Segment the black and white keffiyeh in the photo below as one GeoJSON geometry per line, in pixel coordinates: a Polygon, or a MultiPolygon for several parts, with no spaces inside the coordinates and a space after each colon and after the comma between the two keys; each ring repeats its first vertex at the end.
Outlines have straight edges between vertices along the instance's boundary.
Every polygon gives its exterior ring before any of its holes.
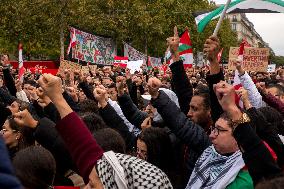
{"type": "Polygon", "coordinates": [[[234,181],[239,172],[245,165],[240,151],[236,151],[235,153],[230,156],[223,156],[217,153],[214,146],[209,146],[202,154],[196,163],[188,183],[186,189],[198,189],[202,188],[205,189],[214,188],[222,189],[227,187],[230,183],[234,181]]]}
{"type": "Polygon", "coordinates": [[[126,184],[128,189],[171,189],[173,188],[166,174],[164,173],[158,168],[151,164],[145,161],[135,157],[123,154],[117,153],[113,153],[115,157],[108,153],[101,158],[97,163],[97,168],[98,174],[103,185],[105,189],[115,189],[126,188],[122,185],[126,184]],[[116,166],[118,162],[120,165],[116,166]]]}

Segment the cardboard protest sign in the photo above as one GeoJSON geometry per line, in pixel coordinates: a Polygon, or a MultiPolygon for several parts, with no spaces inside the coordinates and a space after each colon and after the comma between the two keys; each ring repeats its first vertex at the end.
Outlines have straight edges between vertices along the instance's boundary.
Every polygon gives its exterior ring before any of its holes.
{"type": "Polygon", "coordinates": [[[62,73],[67,69],[71,70],[72,71],[79,70],[81,69],[81,65],[78,64],[67,60],[61,60],[59,69],[58,73],[62,73]]]}
{"type": "Polygon", "coordinates": [[[239,47],[230,47],[229,55],[228,68],[228,69],[233,70],[235,69],[234,61],[236,61],[238,57],[239,49],[239,47]]]}
{"type": "MultiPolygon", "coordinates": [[[[267,48],[260,48],[250,47],[246,47],[244,48],[243,61],[243,66],[244,70],[249,71],[256,71],[265,72],[267,71],[269,55],[269,49],[267,48]]],[[[232,47],[230,48],[229,57],[228,68],[231,70],[235,70],[235,61],[238,57],[238,47],[232,47]]]]}
{"type": "Polygon", "coordinates": [[[84,73],[88,74],[89,72],[89,67],[87,66],[82,66],[81,69],[82,73],[84,73]]]}

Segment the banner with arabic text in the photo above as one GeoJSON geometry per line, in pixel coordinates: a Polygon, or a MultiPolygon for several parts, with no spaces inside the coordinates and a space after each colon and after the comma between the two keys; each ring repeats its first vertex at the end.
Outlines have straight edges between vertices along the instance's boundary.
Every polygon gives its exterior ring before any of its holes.
{"type": "Polygon", "coordinates": [[[126,43],[124,43],[124,57],[128,57],[129,62],[130,61],[134,61],[143,60],[146,62],[147,58],[148,57],[144,54],[140,52],[128,44],[126,43]]]}
{"type": "Polygon", "coordinates": [[[149,60],[152,67],[161,67],[162,65],[161,58],[152,57],[151,56],[149,60]]]}
{"type": "Polygon", "coordinates": [[[114,60],[114,56],[116,56],[116,46],[114,40],[110,38],[107,38],[98,36],[79,30],[75,28],[71,27],[70,30],[70,37],[72,35],[75,30],[75,36],[73,37],[76,41],[76,45],[71,49],[72,51],[72,59],[79,61],[77,62],[82,61],[88,63],[104,65],[112,65],[114,60]]]}

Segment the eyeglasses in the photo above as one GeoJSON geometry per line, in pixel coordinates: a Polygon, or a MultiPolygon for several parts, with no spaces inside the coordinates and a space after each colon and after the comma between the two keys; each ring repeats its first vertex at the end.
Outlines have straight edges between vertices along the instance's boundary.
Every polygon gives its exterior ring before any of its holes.
{"type": "Polygon", "coordinates": [[[220,132],[224,132],[229,131],[225,129],[221,129],[217,127],[213,126],[210,127],[211,133],[212,131],[214,135],[218,136],[220,133],[220,132]]]}

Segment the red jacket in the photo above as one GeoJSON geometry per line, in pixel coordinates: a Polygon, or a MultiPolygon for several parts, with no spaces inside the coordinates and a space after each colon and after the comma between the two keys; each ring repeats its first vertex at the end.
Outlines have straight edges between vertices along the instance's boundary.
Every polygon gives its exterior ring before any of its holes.
{"type": "Polygon", "coordinates": [[[262,93],[263,101],[265,102],[270,106],[274,108],[278,111],[284,116],[284,104],[281,100],[269,93],[265,95],[263,94],[262,93]]]}
{"type": "Polygon", "coordinates": [[[72,112],[57,123],[56,127],[58,131],[62,137],[70,154],[78,169],[86,184],[89,182],[89,175],[99,159],[101,158],[104,152],[101,148],[97,143],[85,125],[85,124],[78,116],[75,112],[72,112]]]}

